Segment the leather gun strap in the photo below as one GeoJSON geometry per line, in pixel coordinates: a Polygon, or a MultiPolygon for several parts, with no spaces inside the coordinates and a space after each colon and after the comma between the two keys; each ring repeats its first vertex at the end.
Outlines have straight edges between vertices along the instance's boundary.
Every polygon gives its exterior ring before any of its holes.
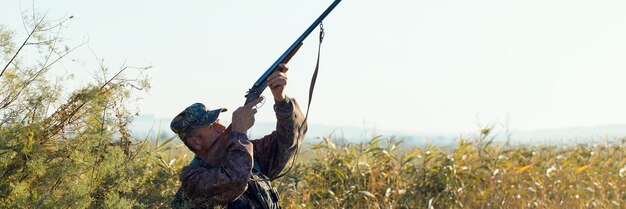
{"type": "MultiPolygon", "coordinates": [[[[300,127],[303,127],[306,122],[307,124],[308,115],[310,108],[310,106],[314,89],[319,69],[321,47],[324,36],[324,32],[323,23],[320,23],[320,30],[319,41],[317,58],[316,65],[311,81],[309,91],[309,95],[306,114],[305,113],[305,118],[302,123],[300,127]]],[[[299,149],[301,145],[299,142],[297,147],[296,145],[296,149],[294,157],[292,160],[291,164],[287,171],[281,174],[274,178],[275,179],[281,178],[285,175],[290,172],[294,165],[299,153],[299,149]]]]}
{"type": "Polygon", "coordinates": [[[311,81],[309,91],[308,102],[307,107],[307,111],[305,115],[305,120],[304,118],[303,124],[307,122],[308,116],[312,99],[314,89],[318,74],[320,61],[321,47],[323,40],[324,36],[324,32],[323,23],[320,23],[320,30],[319,41],[317,57],[316,65],[311,81]]]}

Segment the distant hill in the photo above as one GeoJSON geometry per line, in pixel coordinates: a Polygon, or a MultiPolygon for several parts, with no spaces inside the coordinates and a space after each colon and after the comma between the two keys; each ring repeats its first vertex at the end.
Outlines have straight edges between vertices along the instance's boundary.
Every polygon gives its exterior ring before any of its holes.
{"type": "Polygon", "coordinates": [[[511,134],[516,143],[527,144],[540,144],[553,145],[568,144],[591,143],[601,143],[619,140],[626,137],[626,124],[615,124],[611,125],[607,125],[587,127],[574,127],[558,129],[542,129],[511,134]]]}
{"type": "MultiPolygon", "coordinates": [[[[616,124],[614,125],[608,125],[589,127],[576,127],[557,129],[543,129],[527,131],[513,131],[508,138],[504,132],[497,130],[490,135],[494,137],[494,142],[504,143],[509,139],[511,144],[534,145],[538,144],[547,145],[568,145],[582,143],[601,143],[619,140],[623,137],[626,137],[626,124],[616,124]]],[[[478,130],[474,133],[397,133],[392,131],[382,130],[373,130],[367,128],[351,127],[344,127],[314,124],[309,126],[309,130],[307,133],[307,142],[315,142],[320,141],[319,137],[326,137],[331,135],[335,138],[344,140],[348,142],[356,143],[368,140],[377,135],[392,136],[399,140],[403,140],[407,144],[421,146],[429,145],[440,146],[454,146],[461,135],[467,139],[471,139],[478,134],[478,130]]],[[[155,138],[159,130],[162,138],[170,137],[175,134],[169,129],[169,124],[172,118],[158,118],[151,115],[138,115],[131,124],[131,132],[135,137],[144,138],[155,138]]],[[[271,123],[257,123],[249,132],[250,138],[258,138],[270,133],[275,129],[275,124],[271,123]]]]}

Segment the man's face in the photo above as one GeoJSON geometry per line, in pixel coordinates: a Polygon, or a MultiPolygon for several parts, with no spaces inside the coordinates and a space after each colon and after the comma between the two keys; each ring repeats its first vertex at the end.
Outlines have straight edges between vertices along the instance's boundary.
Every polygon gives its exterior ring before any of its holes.
{"type": "Polygon", "coordinates": [[[216,121],[209,125],[202,126],[195,129],[192,134],[188,140],[192,140],[191,144],[197,152],[201,152],[201,153],[209,151],[214,152],[218,150],[210,150],[212,149],[219,148],[217,140],[226,129],[226,127],[219,122],[219,118],[216,121]]]}

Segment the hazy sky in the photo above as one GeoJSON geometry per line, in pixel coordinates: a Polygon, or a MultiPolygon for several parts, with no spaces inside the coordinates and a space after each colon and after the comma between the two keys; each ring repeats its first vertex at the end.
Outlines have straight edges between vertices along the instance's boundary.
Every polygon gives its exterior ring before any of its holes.
{"type": "MultiPolygon", "coordinates": [[[[626,123],[626,1],[534,0],[388,0],[345,0],[325,19],[326,36],[322,50],[321,69],[310,115],[310,123],[341,126],[371,127],[405,133],[473,131],[481,124],[508,122],[513,129],[522,130],[626,123]]],[[[88,37],[90,48],[116,69],[123,61],[132,66],[151,65],[152,89],[139,104],[141,114],[152,114],[158,117],[172,117],[193,102],[202,102],[211,107],[226,107],[233,110],[244,102],[244,94],[252,84],[314,20],[333,1],[329,0],[269,1],[240,0],[222,1],[92,1],[64,0],[60,1],[35,1],[36,9],[47,10],[51,19],[71,15],[75,17],[62,35],[77,44],[88,37]]],[[[290,64],[288,94],[298,99],[303,107],[306,102],[309,80],[315,65],[317,39],[316,30],[290,64]]],[[[24,32],[20,18],[20,10],[30,9],[32,1],[12,1],[4,1],[0,10],[0,24],[8,25],[23,37],[24,32]]],[[[269,101],[258,114],[257,121],[268,122],[275,121],[269,101]]],[[[57,71],[79,75],[85,69],[62,62],[57,71]]],[[[86,47],[73,55],[88,61],[93,56],[86,47]]]]}

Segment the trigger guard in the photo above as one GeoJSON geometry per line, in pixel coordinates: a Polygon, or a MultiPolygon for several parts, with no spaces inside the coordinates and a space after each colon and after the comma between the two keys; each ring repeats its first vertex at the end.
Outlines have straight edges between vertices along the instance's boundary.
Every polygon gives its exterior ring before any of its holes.
{"type": "Polygon", "coordinates": [[[266,98],[263,96],[261,96],[262,100],[262,101],[254,106],[253,109],[257,109],[257,110],[261,108],[264,104],[266,102],[266,98]]]}

